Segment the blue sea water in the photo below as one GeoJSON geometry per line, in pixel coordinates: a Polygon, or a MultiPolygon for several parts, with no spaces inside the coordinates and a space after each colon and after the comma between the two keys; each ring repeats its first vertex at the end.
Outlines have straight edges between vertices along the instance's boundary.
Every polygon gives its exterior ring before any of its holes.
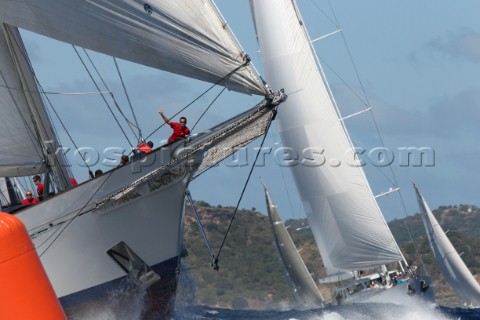
{"type": "Polygon", "coordinates": [[[268,310],[264,311],[242,310],[219,309],[202,306],[189,307],[177,309],[174,316],[174,320],[199,320],[203,319],[214,320],[377,320],[389,319],[396,320],[467,320],[480,319],[480,309],[436,307],[432,305],[400,306],[399,305],[384,303],[375,303],[363,304],[348,305],[327,307],[322,309],[300,310],[268,310]]]}

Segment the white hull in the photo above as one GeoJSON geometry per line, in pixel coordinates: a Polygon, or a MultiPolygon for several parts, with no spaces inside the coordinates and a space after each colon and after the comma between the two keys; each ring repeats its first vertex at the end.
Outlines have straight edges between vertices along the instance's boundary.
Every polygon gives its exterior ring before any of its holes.
{"type": "MultiPolygon", "coordinates": [[[[148,287],[147,299],[153,302],[155,311],[171,308],[176,288],[177,267],[183,244],[183,219],[185,191],[193,175],[207,169],[231,154],[237,149],[264,133],[274,114],[271,105],[265,100],[260,104],[206,132],[194,135],[187,139],[164,147],[129,164],[106,173],[17,213],[17,217],[24,222],[55,290],[63,306],[77,309],[80,304],[83,310],[90,308],[92,303],[100,306],[106,295],[117,289],[124,289],[130,284],[124,279],[128,276],[148,287]],[[149,266],[161,279],[152,283],[151,278],[141,275],[152,275],[149,266]],[[111,258],[112,251],[116,259],[111,258]],[[242,130],[249,133],[242,135],[242,130]]],[[[169,314],[163,314],[155,319],[168,318],[169,314]]]]}
{"type": "Polygon", "coordinates": [[[118,285],[127,274],[106,252],[114,246],[122,241],[149,266],[153,267],[161,278],[158,282],[174,277],[178,258],[182,249],[184,193],[190,178],[186,170],[179,170],[174,174],[166,174],[164,170],[146,180],[144,175],[151,174],[170,160],[171,148],[166,148],[124,167],[112,171],[26,209],[17,214],[27,227],[51,282],[64,307],[85,303],[103,296],[118,285]],[[129,186],[124,190],[119,189],[129,186]]]}
{"type": "Polygon", "coordinates": [[[421,276],[416,278],[412,278],[404,282],[399,283],[395,285],[384,287],[369,288],[346,296],[346,298],[340,303],[391,303],[399,305],[410,305],[414,303],[419,303],[419,301],[434,303],[435,299],[434,294],[434,289],[431,287],[425,290],[421,290],[421,281],[424,280],[428,283],[432,283],[430,277],[421,276]],[[409,285],[412,290],[414,291],[409,291],[409,285]]]}

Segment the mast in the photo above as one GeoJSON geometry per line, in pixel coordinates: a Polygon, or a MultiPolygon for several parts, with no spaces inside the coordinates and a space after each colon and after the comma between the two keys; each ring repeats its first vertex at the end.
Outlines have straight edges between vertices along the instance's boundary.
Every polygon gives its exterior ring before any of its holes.
{"type": "Polygon", "coordinates": [[[284,88],[289,97],[278,114],[277,121],[283,145],[291,150],[301,159],[297,164],[290,167],[308,219],[318,246],[328,275],[332,275],[350,271],[370,269],[384,264],[401,260],[405,260],[375,200],[362,168],[357,159],[349,137],[336,111],[334,103],[323,77],[323,73],[311,49],[309,38],[300,14],[296,9],[295,1],[287,0],[250,0],[266,78],[270,85],[275,88],[284,88]]]}

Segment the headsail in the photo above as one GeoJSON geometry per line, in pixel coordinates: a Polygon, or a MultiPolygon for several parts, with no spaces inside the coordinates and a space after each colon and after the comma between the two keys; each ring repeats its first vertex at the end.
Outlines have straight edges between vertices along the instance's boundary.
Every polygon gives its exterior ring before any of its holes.
{"type": "Polygon", "coordinates": [[[242,67],[246,61],[245,54],[236,42],[210,0],[197,1],[185,0],[90,0],[86,1],[56,0],[20,0],[16,1],[0,0],[0,21],[19,27],[62,41],[127,60],[189,77],[213,83],[221,82],[223,86],[233,90],[246,93],[263,95],[265,91],[263,86],[253,74],[250,67],[242,67]]]}
{"type": "Polygon", "coordinates": [[[422,219],[426,230],[429,242],[437,264],[446,279],[452,288],[457,294],[462,301],[473,305],[480,306],[480,286],[467,267],[451,243],[440,225],[436,219],[424,198],[415,185],[414,186],[418,202],[421,212],[422,219]]]}
{"type": "Polygon", "coordinates": [[[65,163],[62,157],[53,158],[58,146],[57,140],[37,87],[24,45],[17,28],[2,23],[0,39],[0,108],[1,112],[0,123],[2,130],[0,137],[0,176],[25,176],[45,172],[48,166],[55,171],[56,183],[61,191],[69,185],[68,176],[65,172],[65,163]],[[48,151],[53,159],[47,159],[45,155],[48,151]]]}
{"type": "Polygon", "coordinates": [[[289,97],[278,114],[277,120],[283,145],[292,148],[301,159],[301,163],[291,167],[294,178],[325,266],[329,275],[345,271],[366,269],[390,262],[404,260],[402,255],[374,198],[362,168],[355,158],[351,142],[337,114],[330,95],[322,78],[323,73],[316,61],[310,45],[308,36],[294,1],[288,0],[250,0],[257,34],[259,41],[266,79],[273,88],[284,88],[289,97]]]}
{"type": "Polygon", "coordinates": [[[284,267],[295,290],[295,295],[300,303],[306,307],[322,307],[324,304],[324,299],[317,287],[314,281],[297,250],[271,199],[265,186],[265,193],[269,218],[271,224],[275,242],[281,259],[284,265],[284,267]]]}

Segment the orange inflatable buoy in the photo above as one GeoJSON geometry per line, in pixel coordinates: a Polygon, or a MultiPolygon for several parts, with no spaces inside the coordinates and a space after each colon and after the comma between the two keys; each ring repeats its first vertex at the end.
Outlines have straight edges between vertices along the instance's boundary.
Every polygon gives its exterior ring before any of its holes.
{"type": "Polygon", "coordinates": [[[17,320],[33,319],[42,320],[42,319],[49,320],[66,319],[65,315],[51,284],[36,252],[33,244],[24,225],[19,219],[12,215],[6,213],[0,212],[0,319],[17,320]]]}

